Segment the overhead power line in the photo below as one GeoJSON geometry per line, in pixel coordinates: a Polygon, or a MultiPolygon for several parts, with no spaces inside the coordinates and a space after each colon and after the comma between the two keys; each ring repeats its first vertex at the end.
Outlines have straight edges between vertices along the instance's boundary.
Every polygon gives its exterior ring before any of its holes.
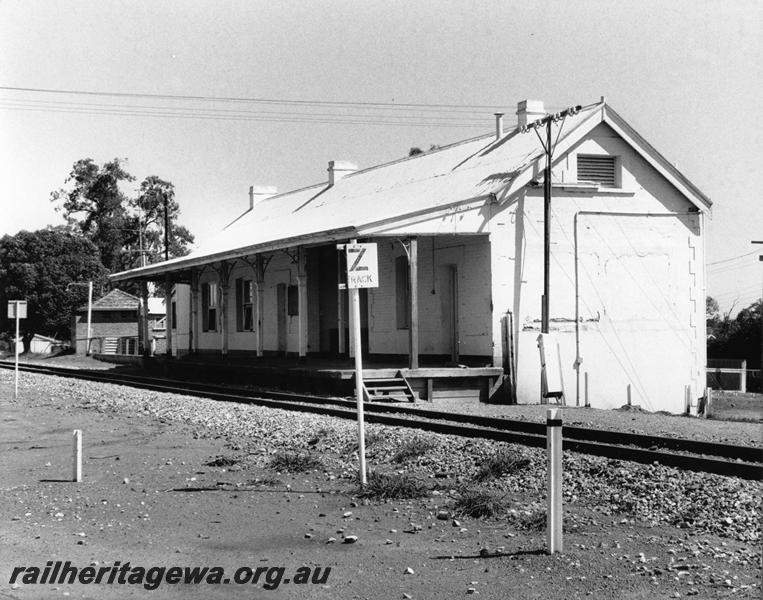
{"type": "Polygon", "coordinates": [[[500,108],[500,105],[437,104],[383,102],[349,101],[305,100],[264,98],[228,97],[193,95],[159,94],[124,92],[112,92],[19,87],[9,86],[0,86],[0,90],[52,94],[130,98],[184,100],[226,102],[237,102],[271,104],[300,105],[329,106],[396,108],[415,109],[431,108],[444,109],[462,109],[491,111],[500,108]]]}
{"type": "Polygon", "coordinates": [[[485,110],[495,111],[494,106],[442,104],[363,102],[205,96],[53,89],[0,86],[0,91],[11,92],[8,96],[0,97],[0,109],[34,112],[182,119],[335,124],[465,128],[476,129],[486,128],[488,123],[485,110]],[[102,98],[104,102],[88,102],[85,98],[102,98]]]}
{"type": "Polygon", "coordinates": [[[190,110],[172,109],[161,109],[155,110],[151,107],[123,108],[119,107],[107,108],[66,106],[49,106],[27,105],[16,103],[4,103],[0,100],[0,108],[15,110],[37,112],[120,116],[214,120],[304,123],[383,125],[464,128],[482,128],[486,124],[478,122],[430,120],[422,118],[417,119],[403,115],[377,115],[373,118],[361,115],[339,114],[331,116],[323,116],[310,113],[295,113],[283,116],[270,115],[266,113],[248,113],[244,111],[200,112],[190,110]]]}

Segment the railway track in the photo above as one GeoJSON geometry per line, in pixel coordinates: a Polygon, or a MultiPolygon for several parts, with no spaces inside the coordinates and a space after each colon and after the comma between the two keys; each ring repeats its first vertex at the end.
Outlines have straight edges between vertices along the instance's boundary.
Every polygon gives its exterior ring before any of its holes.
{"type": "MultiPolygon", "coordinates": [[[[627,433],[563,425],[563,448],[567,450],[614,459],[626,460],[649,464],[655,463],[685,469],[757,480],[763,478],[763,448],[627,433]]],[[[32,365],[19,365],[22,371],[122,385],[162,392],[183,394],[223,401],[245,403],[297,411],[317,413],[347,419],[356,419],[355,401],[344,398],[314,396],[284,392],[228,388],[207,384],[143,376],[32,365]]],[[[535,447],[546,447],[546,424],[509,419],[448,413],[396,404],[366,403],[365,417],[368,422],[419,429],[439,433],[515,443],[535,447]]],[[[13,369],[13,363],[0,360],[0,368],[13,369]]]]}

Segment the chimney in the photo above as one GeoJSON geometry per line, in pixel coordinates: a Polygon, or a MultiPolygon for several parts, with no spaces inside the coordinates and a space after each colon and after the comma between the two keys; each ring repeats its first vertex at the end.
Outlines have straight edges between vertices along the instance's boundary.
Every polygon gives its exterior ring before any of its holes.
{"type": "Polygon", "coordinates": [[[501,139],[503,136],[503,119],[504,113],[494,113],[495,117],[496,131],[496,141],[501,139]]]}
{"type": "Polygon", "coordinates": [[[269,198],[277,194],[277,187],[273,186],[250,186],[249,191],[249,210],[252,210],[256,202],[269,198]]]}
{"type": "Polygon", "coordinates": [[[518,126],[522,127],[526,126],[534,121],[546,116],[543,101],[537,100],[523,100],[518,103],[516,113],[518,120],[518,126]]]}
{"type": "Polygon", "coordinates": [[[329,176],[328,185],[333,186],[338,181],[347,175],[352,173],[358,170],[358,166],[347,161],[332,161],[334,160],[328,162],[328,170],[329,176]]]}

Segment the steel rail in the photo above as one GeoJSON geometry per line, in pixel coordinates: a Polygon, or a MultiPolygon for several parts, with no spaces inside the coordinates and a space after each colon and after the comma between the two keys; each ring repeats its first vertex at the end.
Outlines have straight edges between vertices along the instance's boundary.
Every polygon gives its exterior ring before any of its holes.
{"type": "MultiPolygon", "coordinates": [[[[763,478],[763,449],[682,439],[563,426],[563,449],[609,458],[650,464],[655,463],[685,469],[758,480],[763,478]]],[[[356,419],[354,403],[343,398],[311,396],[286,392],[233,389],[206,384],[115,373],[33,365],[19,366],[24,371],[128,386],[162,392],[188,395],[221,401],[245,403],[275,408],[322,414],[339,418],[356,419]]],[[[420,429],[432,432],[520,444],[535,447],[546,447],[546,424],[465,414],[454,414],[390,404],[367,403],[366,420],[373,423],[420,429]]],[[[0,368],[13,369],[12,364],[0,360],[0,368]]]]}

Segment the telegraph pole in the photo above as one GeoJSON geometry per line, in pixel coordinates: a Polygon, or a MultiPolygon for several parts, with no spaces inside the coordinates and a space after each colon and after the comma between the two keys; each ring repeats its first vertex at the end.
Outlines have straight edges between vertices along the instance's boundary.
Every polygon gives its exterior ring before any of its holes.
{"type": "MultiPolygon", "coordinates": [[[[763,370],[763,292],[761,298],[761,356],[761,362],[759,366],[763,370]]],[[[755,244],[763,245],[763,240],[756,241],[754,240],[750,243],[755,244]]],[[[759,255],[759,260],[763,262],[763,255],[759,255]]]]}
{"type": "Polygon", "coordinates": [[[546,160],[544,172],[544,282],[542,300],[542,333],[549,333],[550,269],[550,212],[552,191],[551,172],[554,151],[563,127],[563,121],[557,133],[556,141],[552,142],[552,124],[576,114],[583,108],[579,104],[558,113],[549,114],[522,128],[522,133],[527,133],[531,128],[535,131],[544,149],[546,160]],[[546,130],[545,142],[538,132],[544,126],[546,130]]]}
{"type": "MultiPolygon", "coordinates": [[[[172,336],[171,332],[172,322],[170,279],[169,271],[165,273],[165,316],[166,332],[165,336],[166,346],[166,356],[172,357],[172,336]]],[[[168,198],[167,191],[163,192],[164,210],[164,246],[165,262],[169,260],[169,225],[168,198]]]]}
{"type": "Polygon", "coordinates": [[[542,301],[542,333],[549,333],[549,307],[550,285],[550,210],[552,190],[551,181],[552,155],[553,150],[551,139],[552,133],[551,129],[552,123],[552,119],[546,117],[546,142],[545,146],[546,162],[544,173],[544,283],[542,301]]]}

